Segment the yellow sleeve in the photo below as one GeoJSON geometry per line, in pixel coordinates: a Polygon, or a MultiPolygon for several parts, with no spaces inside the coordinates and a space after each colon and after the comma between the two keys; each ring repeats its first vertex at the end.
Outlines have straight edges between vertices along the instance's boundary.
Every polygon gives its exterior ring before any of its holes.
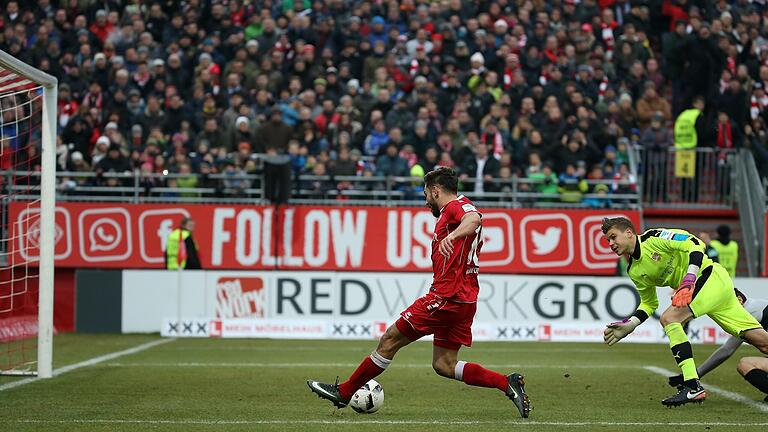
{"type": "Polygon", "coordinates": [[[649,237],[646,241],[656,249],[663,252],[686,252],[688,253],[696,251],[704,253],[705,251],[704,243],[693,235],[687,234],[670,232],[671,234],[664,237],[649,237]],[[672,236],[686,236],[689,238],[682,240],[676,239],[672,236]]]}
{"type": "Polygon", "coordinates": [[[637,289],[640,297],[640,304],[637,309],[643,311],[650,317],[655,311],[658,308],[659,304],[655,286],[643,286],[637,285],[637,289]]]}

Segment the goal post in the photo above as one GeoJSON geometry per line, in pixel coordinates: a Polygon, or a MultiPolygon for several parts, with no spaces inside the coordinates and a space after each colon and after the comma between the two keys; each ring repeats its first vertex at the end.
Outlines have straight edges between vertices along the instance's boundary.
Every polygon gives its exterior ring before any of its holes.
{"type": "MultiPolygon", "coordinates": [[[[56,78],[25,63],[0,50],[0,102],[6,97],[10,100],[16,100],[15,95],[25,91],[38,91],[42,88],[42,119],[40,123],[40,172],[39,199],[39,248],[37,312],[37,377],[48,378],[52,376],[53,311],[54,281],[55,217],[56,144],[57,122],[57,99],[58,83],[56,78]]],[[[12,238],[5,238],[7,259],[10,267],[15,261],[16,245],[21,243],[12,238]]],[[[11,283],[10,296],[14,296],[15,269],[11,266],[11,283]]],[[[4,116],[0,120],[3,128],[0,132],[3,139],[7,139],[5,126],[6,120],[4,116]]],[[[37,101],[29,101],[29,122],[34,124],[31,118],[34,113],[32,108],[37,101]]],[[[16,185],[5,184],[7,194],[12,195],[9,191],[16,185]]],[[[6,229],[6,233],[15,233],[15,229],[6,229]]],[[[18,112],[17,106],[13,108],[15,117],[18,112]]],[[[6,217],[8,226],[14,223],[6,217]]],[[[0,106],[5,115],[6,107],[0,106]]],[[[24,232],[16,235],[28,235],[24,232]]],[[[17,124],[16,131],[21,128],[17,124]]]]}

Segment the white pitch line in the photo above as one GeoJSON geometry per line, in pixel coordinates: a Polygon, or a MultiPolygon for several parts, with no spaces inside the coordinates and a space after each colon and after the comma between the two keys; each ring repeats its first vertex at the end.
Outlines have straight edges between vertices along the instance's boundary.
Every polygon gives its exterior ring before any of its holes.
{"type": "MultiPolygon", "coordinates": [[[[221,368],[225,367],[264,368],[288,368],[311,367],[332,367],[336,368],[351,367],[357,367],[359,363],[276,363],[232,362],[228,363],[190,362],[168,363],[118,363],[105,363],[101,366],[108,367],[214,367],[221,368]]],[[[494,368],[546,369],[584,369],[588,370],[599,369],[638,369],[641,365],[545,365],[508,364],[484,364],[483,367],[494,368]]],[[[419,368],[432,369],[431,363],[406,364],[402,364],[394,362],[393,368],[419,368]]]]}
{"type": "MultiPolygon", "coordinates": [[[[768,413],[768,406],[764,403],[755,401],[740,394],[722,389],[710,384],[706,384],[705,390],[710,391],[713,393],[718,394],[726,398],[740,403],[763,412],[768,413]]],[[[666,369],[654,366],[645,366],[644,369],[659,375],[667,377],[677,374],[666,369]]]]}
{"type": "Polygon", "coordinates": [[[729,422],[609,422],[599,421],[591,422],[587,421],[583,422],[533,421],[522,420],[514,421],[485,421],[415,420],[372,420],[368,419],[352,420],[204,420],[171,420],[91,419],[52,420],[34,419],[7,420],[0,420],[0,423],[35,424],[135,424],[158,425],[335,425],[345,425],[349,424],[360,425],[484,425],[535,426],[640,426],[658,427],[681,426],[730,426],[735,427],[768,426],[767,422],[757,423],[729,422]]]}
{"type": "MultiPolygon", "coordinates": [[[[77,363],[61,367],[53,371],[54,377],[82,368],[91,366],[111,360],[124,356],[140,352],[159,345],[174,341],[175,339],[161,339],[149,342],[127,349],[99,356],[77,363]]],[[[40,380],[42,378],[34,377],[11,382],[0,386],[0,391],[2,391],[18,387],[40,380]]]]}
{"type": "MultiPolygon", "coordinates": [[[[177,346],[167,348],[168,350],[189,351],[245,351],[288,352],[317,351],[354,351],[369,352],[371,347],[320,346],[288,347],[280,347],[258,346],[253,347],[243,346],[182,346],[177,344],[177,346]]],[[[551,353],[555,352],[574,353],[584,353],[605,352],[603,347],[593,348],[572,348],[531,349],[522,347],[520,348],[483,348],[469,349],[463,348],[462,353],[466,351],[473,354],[479,354],[487,352],[503,352],[524,354],[531,353],[551,353]]],[[[419,347],[425,349],[432,350],[432,345],[419,347]]],[[[410,345],[408,351],[413,351],[410,345]]]]}

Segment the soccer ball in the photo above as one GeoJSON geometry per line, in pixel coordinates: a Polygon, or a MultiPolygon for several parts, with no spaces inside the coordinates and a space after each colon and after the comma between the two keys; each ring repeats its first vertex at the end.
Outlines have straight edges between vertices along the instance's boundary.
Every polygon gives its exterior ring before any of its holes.
{"type": "Polygon", "coordinates": [[[374,413],[382,407],[384,402],[384,394],[383,389],[379,383],[374,380],[370,380],[353,394],[349,404],[349,405],[355,412],[367,414],[374,413]]]}

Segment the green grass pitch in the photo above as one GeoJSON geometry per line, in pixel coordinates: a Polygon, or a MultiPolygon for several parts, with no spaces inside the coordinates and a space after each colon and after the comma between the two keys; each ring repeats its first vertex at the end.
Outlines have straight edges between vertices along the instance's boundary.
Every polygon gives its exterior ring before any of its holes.
{"type": "MultiPolygon", "coordinates": [[[[705,404],[671,409],[661,407],[660,400],[674,391],[662,376],[644,368],[649,366],[677,370],[666,345],[620,344],[610,348],[601,344],[549,343],[480,343],[459,353],[461,359],[481,363],[501,372],[520,371],[525,375],[534,410],[529,419],[520,419],[511,402],[497,390],[475,388],[437,376],[430,367],[431,343],[421,341],[403,349],[387,372],[378,378],[385,391],[385,405],[377,414],[361,415],[347,409],[337,411],[310,392],[305,383],[307,379],[333,381],[338,374],[344,379],[373,348],[375,341],[318,341],[179,339],[68,372],[49,380],[38,380],[16,388],[0,390],[0,431],[380,431],[425,431],[594,430],[649,431],[766,430],[768,415],[762,396],[734,371],[738,356],[759,354],[753,347],[742,347],[735,356],[703,381],[722,391],[710,393],[705,404]]],[[[55,369],[157,340],[157,335],[75,335],[56,336],[54,352],[55,369]]],[[[693,351],[700,362],[717,347],[698,344],[693,351]]],[[[0,388],[20,378],[0,377],[0,388]]]]}

